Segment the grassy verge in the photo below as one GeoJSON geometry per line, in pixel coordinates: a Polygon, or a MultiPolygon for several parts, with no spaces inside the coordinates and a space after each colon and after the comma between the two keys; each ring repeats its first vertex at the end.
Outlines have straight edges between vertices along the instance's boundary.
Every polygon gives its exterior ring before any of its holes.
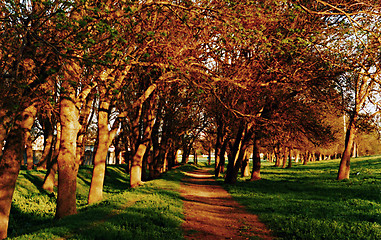
{"type": "Polygon", "coordinates": [[[254,182],[247,182],[242,178],[235,186],[225,186],[236,200],[248,207],[249,211],[259,215],[260,219],[267,224],[277,237],[283,239],[381,239],[381,156],[371,157],[352,159],[351,170],[352,174],[350,180],[340,181],[335,180],[339,163],[338,159],[334,160],[311,163],[307,165],[296,165],[290,169],[279,169],[266,164],[263,168],[262,173],[263,180],[254,182]]]}
{"type": "Polygon", "coordinates": [[[40,188],[44,172],[22,170],[18,179],[12,207],[9,230],[9,239],[183,239],[182,232],[180,226],[183,218],[182,201],[178,191],[182,174],[180,169],[164,174],[162,178],[148,182],[142,187],[134,189],[128,189],[128,176],[122,167],[108,166],[104,190],[105,200],[95,205],[87,206],[86,201],[91,178],[91,168],[85,167],[80,169],[78,177],[77,206],[78,204],[79,214],[62,219],[58,221],[54,220],[56,194],[48,194],[40,188]]]}

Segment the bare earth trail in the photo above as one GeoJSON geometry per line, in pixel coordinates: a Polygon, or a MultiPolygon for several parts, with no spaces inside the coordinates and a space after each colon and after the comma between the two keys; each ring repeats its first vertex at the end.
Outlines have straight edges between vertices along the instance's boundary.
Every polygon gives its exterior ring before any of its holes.
{"type": "Polygon", "coordinates": [[[209,240],[224,239],[264,239],[268,240],[273,239],[270,232],[263,223],[259,222],[257,215],[248,213],[239,203],[234,200],[228,192],[215,182],[213,175],[210,174],[208,169],[201,169],[195,171],[186,173],[187,177],[182,180],[181,187],[181,194],[184,199],[184,207],[185,221],[182,226],[185,233],[185,239],[205,239],[209,240]]]}

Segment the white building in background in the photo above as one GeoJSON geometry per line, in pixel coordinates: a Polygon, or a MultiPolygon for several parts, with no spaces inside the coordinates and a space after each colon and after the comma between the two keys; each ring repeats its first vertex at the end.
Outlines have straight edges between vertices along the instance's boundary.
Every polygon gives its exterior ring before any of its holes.
{"type": "Polygon", "coordinates": [[[45,136],[41,135],[35,139],[32,143],[32,150],[35,151],[43,151],[44,149],[44,137],[45,136]]]}

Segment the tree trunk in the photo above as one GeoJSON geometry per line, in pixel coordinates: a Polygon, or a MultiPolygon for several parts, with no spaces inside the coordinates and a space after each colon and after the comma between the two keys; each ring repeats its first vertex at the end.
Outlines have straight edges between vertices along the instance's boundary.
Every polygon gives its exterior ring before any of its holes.
{"type": "Polygon", "coordinates": [[[143,156],[144,156],[147,146],[144,144],[140,144],[137,149],[136,152],[133,157],[132,161],[130,177],[130,186],[133,188],[142,185],[143,183],[141,179],[142,175],[143,156]]]}
{"type": "Polygon", "coordinates": [[[88,198],[88,205],[102,200],[103,196],[103,189],[104,179],[106,167],[106,161],[109,145],[109,136],[108,123],[109,121],[108,117],[108,113],[107,111],[110,104],[103,102],[100,105],[100,109],[98,113],[98,127],[97,146],[93,162],[94,163],[91,183],[88,198]]]}
{"type": "Polygon", "coordinates": [[[228,164],[225,181],[226,183],[233,184],[237,181],[238,173],[241,166],[244,155],[249,145],[249,141],[252,135],[251,129],[246,124],[242,123],[241,123],[238,131],[236,137],[234,144],[232,147],[231,152],[229,155],[228,164]]]}
{"type": "Polygon", "coordinates": [[[4,140],[6,139],[8,131],[8,127],[12,117],[8,116],[8,112],[6,110],[2,109],[1,111],[0,109],[0,158],[2,155],[2,150],[4,146],[4,140]]]}
{"type": "Polygon", "coordinates": [[[289,154],[289,148],[285,147],[284,150],[283,154],[281,155],[283,155],[282,168],[286,168],[286,166],[289,154]]]}
{"type": "Polygon", "coordinates": [[[355,123],[357,119],[356,117],[351,118],[351,119],[347,129],[345,143],[345,149],[342,155],[338,173],[337,180],[349,179],[350,175],[350,161],[351,155],[353,151],[353,147],[355,136],[356,128],[355,123]]]}
{"type": "Polygon", "coordinates": [[[190,148],[186,147],[183,147],[182,160],[181,164],[182,163],[183,164],[187,164],[189,162],[190,148]]]}
{"type": "Polygon", "coordinates": [[[60,144],[61,134],[61,126],[59,122],[57,122],[56,126],[57,135],[56,135],[54,151],[51,157],[47,163],[47,170],[42,188],[51,193],[53,192],[55,184],[55,176],[58,169],[57,159],[58,157],[60,144]]]}
{"type": "Polygon", "coordinates": [[[254,141],[253,154],[253,166],[252,173],[250,181],[260,180],[261,178],[260,173],[261,165],[259,149],[259,138],[255,135],[254,141]]]}
{"type": "Polygon", "coordinates": [[[34,163],[33,158],[33,153],[32,144],[31,133],[29,132],[25,132],[24,135],[23,139],[23,143],[25,147],[26,157],[27,166],[27,170],[32,170],[33,168],[34,163]]]}
{"type": "Polygon", "coordinates": [[[148,161],[150,161],[149,159],[151,156],[149,148],[150,150],[150,143],[147,147],[147,148],[143,157],[142,164],[142,179],[143,181],[147,181],[149,178],[147,173],[148,161]]]}
{"type": "Polygon", "coordinates": [[[227,146],[229,142],[229,139],[225,139],[221,147],[219,154],[219,161],[217,169],[218,171],[218,176],[219,176],[224,173],[225,163],[226,162],[225,157],[227,146]]]}
{"type": "Polygon", "coordinates": [[[197,153],[195,148],[194,150],[194,164],[196,164],[197,166],[198,162],[198,158],[197,153]]]}
{"type": "Polygon", "coordinates": [[[143,158],[149,144],[151,137],[152,130],[155,122],[155,118],[156,102],[155,96],[151,96],[151,99],[145,103],[149,106],[147,106],[146,115],[144,120],[145,126],[141,142],[136,149],[135,153],[132,159],[132,162],[130,176],[130,184],[131,188],[139,186],[143,184],[142,180],[142,174],[143,158]]]}
{"type": "Polygon", "coordinates": [[[308,161],[309,161],[310,153],[307,151],[306,151],[303,158],[303,165],[307,165],[308,161]]]}
{"type": "Polygon", "coordinates": [[[47,168],[47,164],[50,160],[51,161],[52,156],[53,138],[53,132],[52,125],[48,119],[45,119],[44,128],[44,139],[45,141],[43,155],[42,153],[41,159],[37,165],[37,170],[42,170],[47,168]]]}
{"type": "Polygon", "coordinates": [[[274,148],[275,160],[275,167],[280,167],[281,160],[280,157],[281,159],[280,154],[280,150],[279,146],[277,146],[274,148]]]}
{"type": "Polygon", "coordinates": [[[78,133],[77,137],[76,158],[79,165],[83,165],[85,162],[85,149],[86,133],[88,129],[88,125],[90,121],[88,121],[89,117],[90,119],[92,118],[95,111],[93,105],[96,101],[95,100],[95,88],[93,88],[90,93],[86,98],[86,100],[80,112],[79,120],[78,121],[81,127],[81,128],[78,133]]]}
{"type": "Polygon", "coordinates": [[[244,155],[243,162],[242,160],[241,173],[241,177],[248,177],[250,174],[249,161],[249,157],[247,155],[247,151],[244,155]]]}
{"type": "Polygon", "coordinates": [[[212,152],[211,154],[212,150],[211,147],[209,147],[208,152],[208,160],[207,158],[208,161],[207,162],[209,167],[211,164],[211,158],[212,152]]]}
{"type": "Polygon", "coordinates": [[[297,164],[300,160],[300,153],[298,149],[295,159],[295,161],[297,164]]]}
{"type": "Polygon", "coordinates": [[[58,166],[58,185],[57,206],[55,218],[59,219],[66,216],[75,214],[77,213],[76,202],[76,184],[78,169],[78,164],[76,161],[76,147],[77,137],[80,127],[78,120],[79,116],[78,110],[72,100],[62,97],[60,104],[60,115],[62,135],[60,141],[60,148],[57,160],[58,166]]]}
{"type": "Polygon", "coordinates": [[[292,151],[293,150],[289,149],[288,154],[288,164],[286,168],[292,168],[292,151]]]}
{"type": "Polygon", "coordinates": [[[218,126],[217,127],[217,136],[215,148],[215,177],[219,177],[221,173],[220,164],[220,159],[221,150],[223,143],[223,127],[221,121],[217,121],[218,126]]]}
{"type": "Polygon", "coordinates": [[[3,239],[7,237],[7,234],[11,204],[16,182],[20,168],[20,160],[23,159],[23,137],[26,132],[29,132],[33,125],[35,116],[36,116],[37,109],[32,105],[24,110],[21,117],[22,121],[21,122],[17,121],[15,125],[8,134],[2,157],[1,156],[0,163],[0,239],[3,239]]]}
{"type": "Polygon", "coordinates": [[[3,239],[7,237],[7,232],[12,199],[15,186],[18,175],[20,168],[20,159],[23,159],[22,149],[24,149],[22,138],[23,133],[22,129],[18,128],[10,131],[8,135],[0,165],[0,239],[3,239]]]}

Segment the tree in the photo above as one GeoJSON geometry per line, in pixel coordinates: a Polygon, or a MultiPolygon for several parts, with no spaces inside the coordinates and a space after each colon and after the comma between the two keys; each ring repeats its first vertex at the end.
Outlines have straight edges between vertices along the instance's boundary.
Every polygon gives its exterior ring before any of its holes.
{"type": "Polygon", "coordinates": [[[7,237],[7,231],[12,198],[16,182],[17,177],[20,169],[20,159],[23,159],[22,153],[23,145],[22,136],[32,128],[37,111],[36,105],[33,105],[26,107],[20,116],[17,116],[17,119],[14,123],[14,127],[12,127],[6,139],[6,145],[5,143],[3,154],[0,163],[0,202],[0,239],[3,239],[7,237]]]}
{"type": "MultiPolygon", "coordinates": [[[[358,127],[358,118],[361,111],[365,110],[366,104],[370,102],[378,106],[377,100],[375,100],[373,91],[377,89],[379,82],[379,73],[378,62],[379,54],[378,49],[381,43],[378,37],[380,32],[378,8],[380,3],[372,1],[348,1],[344,4],[339,1],[317,1],[314,7],[305,7],[306,10],[313,14],[322,16],[328,24],[327,31],[330,36],[319,49],[334,52],[337,57],[324,59],[332,65],[340,66],[345,72],[338,79],[338,91],[342,94],[343,98],[342,104],[349,117],[346,133],[345,144],[345,149],[342,155],[337,178],[339,180],[348,179],[350,172],[350,159],[355,137],[358,127]]],[[[370,119],[379,112],[377,107],[376,110],[368,119],[370,119]]]]}

